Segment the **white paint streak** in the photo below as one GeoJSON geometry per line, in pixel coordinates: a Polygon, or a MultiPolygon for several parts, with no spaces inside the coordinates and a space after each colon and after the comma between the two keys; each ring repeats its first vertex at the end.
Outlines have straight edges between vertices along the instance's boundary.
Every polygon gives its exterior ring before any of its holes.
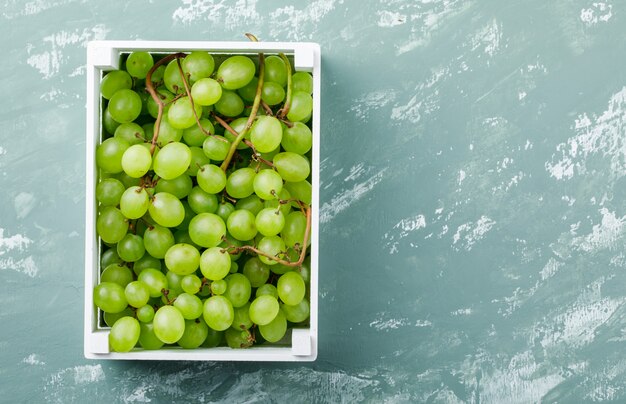
{"type": "Polygon", "coordinates": [[[389,253],[393,254],[398,252],[399,241],[415,231],[426,227],[426,220],[425,215],[419,214],[414,216],[402,219],[394,225],[392,230],[396,230],[396,232],[386,232],[383,237],[387,240],[386,248],[389,248],[389,253]]]}
{"type": "Polygon", "coordinates": [[[612,5],[605,2],[593,2],[591,7],[581,9],[580,16],[580,20],[588,27],[593,26],[601,22],[607,22],[612,16],[612,5]]]}
{"type": "Polygon", "coordinates": [[[5,270],[10,269],[15,271],[26,275],[32,278],[36,277],[39,270],[32,256],[27,257],[22,259],[15,259],[12,257],[4,258],[0,258],[0,270],[5,270]]]}
{"type": "Polygon", "coordinates": [[[393,11],[383,10],[377,12],[379,18],[377,24],[380,27],[386,28],[387,27],[392,27],[404,24],[407,20],[407,16],[403,14],[393,11]]]}
{"type": "Polygon", "coordinates": [[[4,237],[4,229],[0,227],[0,256],[17,249],[18,252],[23,252],[32,242],[32,240],[25,236],[20,234],[16,234],[12,236],[8,237],[4,237]]]}
{"type": "Polygon", "coordinates": [[[39,355],[33,353],[23,359],[22,362],[23,363],[35,366],[42,366],[46,364],[45,362],[40,359],[39,355]]]}
{"type": "Polygon", "coordinates": [[[593,226],[591,233],[585,236],[574,239],[572,245],[578,249],[587,252],[591,252],[606,249],[610,249],[621,248],[623,243],[619,242],[622,238],[626,221],[626,216],[617,218],[615,212],[611,212],[606,208],[601,208],[600,212],[602,216],[601,223],[593,226]]]}
{"type": "Polygon", "coordinates": [[[374,91],[352,101],[352,105],[349,110],[350,112],[354,112],[355,116],[360,119],[366,119],[369,117],[370,113],[383,107],[396,99],[396,90],[390,89],[382,90],[374,91]]]}
{"type": "Polygon", "coordinates": [[[75,384],[81,384],[92,383],[101,381],[105,379],[105,375],[101,365],[99,364],[97,365],[89,365],[77,366],[73,368],[74,374],[74,380],[75,384]]]}
{"type": "Polygon", "coordinates": [[[494,18],[490,23],[480,29],[470,40],[469,45],[472,51],[480,50],[491,58],[499,50],[502,37],[502,25],[498,23],[494,18]]]}
{"type": "Polygon", "coordinates": [[[456,232],[453,236],[453,245],[460,243],[461,247],[468,251],[470,251],[477,242],[484,238],[485,234],[497,223],[488,217],[483,215],[479,220],[474,223],[472,222],[468,222],[459,226],[456,232]]]}

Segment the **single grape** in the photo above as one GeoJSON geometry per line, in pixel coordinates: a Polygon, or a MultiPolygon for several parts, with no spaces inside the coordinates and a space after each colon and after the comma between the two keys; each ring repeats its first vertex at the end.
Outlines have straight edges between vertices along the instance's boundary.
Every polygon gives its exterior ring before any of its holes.
{"type": "Polygon", "coordinates": [[[138,320],[143,323],[151,323],[153,320],[155,312],[154,307],[148,304],[147,304],[143,306],[142,306],[137,309],[136,314],[138,320]]]}
{"type": "Polygon", "coordinates": [[[248,301],[246,304],[240,307],[234,309],[234,318],[233,322],[231,326],[234,329],[243,330],[251,328],[253,325],[253,323],[249,316],[249,308],[250,304],[248,301]]]}
{"type": "Polygon", "coordinates": [[[114,323],[109,334],[109,342],[111,350],[119,352],[128,352],[133,349],[139,340],[140,332],[140,327],[139,323],[135,318],[129,317],[124,317],[114,323]]]}
{"type": "Polygon", "coordinates": [[[224,336],[229,347],[235,349],[244,348],[248,348],[253,345],[254,339],[250,331],[246,329],[243,330],[239,329],[230,328],[224,332],[224,336]]]}
{"type": "Polygon", "coordinates": [[[237,210],[230,214],[227,221],[227,228],[229,233],[235,238],[241,241],[247,241],[253,239],[257,232],[255,224],[255,217],[253,213],[243,209],[241,210],[237,210]]]}
{"type": "Polygon", "coordinates": [[[184,83],[181,74],[178,64],[178,60],[174,59],[166,66],[164,73],[163,80],[166,87],[169,91],[175,94],[180,93],[184,93],[185,91],[184,83]]]}
{"type": "Polygon", "coordinates": [[[102,282],[94,288],[93,295],[95,305],[105,312],[110,313],[118,313],[126,309],[127,305],[128,304],[124,294],[124,288],[117,283],[107,282],[102,282]]]}
{"type": "Polygon", "coordinates": [[[311,96],[309,93],[301,91],[295,91],[292,95],[290,108],[287,117],[290,121],[294,122],[299,121],[306,121],[310,116],[312,112],[313,105],[313,101],[311,96]]]}
{"type": "Polygon", "coordinates": [[[147,285],[142,282],[138,281],[132,281],[127,284],[125,288],[125,296],[128,302],[128,304],[136,308],[139,308],[147,304],[150,297],[150,292],[147,285]]]}
{"type": "Polygon", "coordinates": [[[114,120],[110,113],[108,108],[106,108],[103,113],[102,120],[102,125],[104,129],[105,133],[113,135],[118,127],[119,127],[120,123],[114,120]]]}
{"type": "Polygon", "coordinates": [[[187,175],[195,177],[202,166],[210,164],[210,160],[205,154],[202,148],[193,146],[194,147],[190,147],[191,154],[192,156],[189,168],[186,172],[187,175]]]}
{"type": "Polygon", "coordinates": [[[259,331],[265,340],[271,343],[274,343],[279,341],[285,336],[287,328],[287,320],[285,314],[279,309],[278,313],[274,319],[270,323],[263,325],[259,325],[259,331]]]}
{"type": "Polygon", "coordinates": [[[183,174],[175,178],[170,180],[159,179],[159,180],[155,188],[155,192],[165,192],[169,193],[173,195],[179,199],[185,198],[189,193],[193,187],[193,182],[189,175],[183,174]]]}
{"type": "Polygon", "coordinates": [[[220,98],[214,105],[216,111],[223,115],[227,117],[234,117],[238,116],[243,112],[244,108],[244,103],[240,96],[236,92],[227,90],[223,90],[222,94],[220,98]]]}
{"type": "Polygon", "coordinates": [[[95,194],[97,199],[102,206],[114,206],[118,205],[121,197],[124,192],[125,188],[123,184],[118,180],[114,178],[106,178],[99,182],[96,188],[95,194]]]}
{"type": "Polygon", "coordinates": [[[253,125],[250,132],[250,139],[258,152],[265,153],[275,150],[281,143],[283,131],[280,121],[277,118],[268,116],[259,116],[253,125]]]}
{"type": "Polygon", "coordinates": [[[253,168],[244,167],[236,170],[227,177],[226,190],[231,197],[239,199],[244,198],[252,194],[254,191],[253,185],[256,174],[253,168]]]}
{"type": "Polygon", "coordinates": [[[286,188],[286,183],[284,183],[282,191],[278,194],[278,199],[268,200],[264,201],[264,208],[272,208],[276,210],[280,210],[285,217],[291,212],[291,203],[280,203],[280,201],[286,201],[292,198],[289,192],[286,188]]]}
{"type": "Polygon", "coordinates": [[[296,182],[306,180],[310,173],[310,168],[308,160],[301,155],[291,152],[283,152],[276,155],[273,160],[274,165],[278,172],[285,181],[296,182]]]}
{"type": "Polygon", "coordinates": [[[200,268],[203,275],[206,278],[213,281],[222,279],[229,273],[231,262],[230,256],[228,252],[220,247],[212,247],[203,252],[200,258],[200,268]]]}
{"type": "MultiPolygon", "coordinates": [[[[192,210],[187,201],[187,200],[180,201],[183,205],[185,213],[185,216],[182,223],[178,226],[176,227],[180,230],[187,230],[191,221],[196,215],[196,213],[192,210]]],[[[191,244],[195,246],[195,245],[196,244],[191,241],[187,244],[191,244]]]]}
{"type": "Polygon", "coordinates": [[[122,172],[116,176],[121,181],[125,188],[128,188],[134,186],[140,186],[141,182],[141,179],[137,178],[133,178],[129,176],[126,173],[122,172]]]}
{"type": "Polygon", "coordinates": [[[263,296],[264,295],[268,295],[272,296],[277,299],[278,299],[278,294],[277,290],[275,286],[271,284],[264,284],[259,287],[256,291],[256,293],[255,297],[263,296]]]}
{"type": "MultiPolygon", "coordinates": [[[[170,294],[167,296],[170,301],[181,293],[183,293],[181,286],[182,279],[185,275],[180,275],[170,270],[166,271],[166,278],[168,282],[169,293],[175,292],[175,296],[170,294]]],[[[167,300],[165,303],[168,304],[167,300]]]]}
{"type": "Polygon", "coordinates": [[[203,315],[206,324],[211,328],[218,331],[224,331],[230,327],[234,319],[234,311],[233,306],[229,300],[223,296],[212,296],[206,300],[204,304],[203,315]]]}
{"type": "Polygon", "coordinates": [[[185,215],[184,207],[178,198],[173,195],[166,192],[160,192],[155,194],[151,202],[151,204],[148,210],[153,220],[158,224],[165,227],[175,227],[182,223],[185,215]]]}
{"type": "Polygon", "coordinates": [[[211,282],[210,286],[211,292],[214,295],[223,295],[225,292],[227,288],[227,282],[223,279],[222,279],[211,282]]]}
{"type": "Polygon", "coordinates": [[[160,259],[164,258],[166,253],[170,247],[172,247],[175,243],[174,237],[172,233],[168,228],[157,225],[150,227],[145,231],[143,236],[144,246],[146,250],[152,257],[160,259]]]}
{"type": "Polygon", "coordinates": [[[126,141],[115,137],[104,140],[96,149],[96,163],[99,168],[108,173],[118,173],[122,172],[122,157],[124,153],[130,146],[126,141]]]}
{"type": "Polygon", "coordinates": [[[299,211],[293,211],[285,219],[285,224],[281,232],[281,235],[287,247],[294,247],[298,245],[302,247],[303,240],[307,225],[307,220],[305,215],[299,211]]]}
{"type": "Polygon", "coordinates": [[[304,154],[311,150],[312,144],[312,133],[308,126],[301,122],[293,122],[292,127],[285,127],[282,133],[281,145],[285,151],[292,152],[298,154],[304,154]]]}
{"type": "Polygon", "coordinates": [[[215,63],[212,55],[207,52],[201,51],[193,51],[182,60],[182,67],[184,72],[188,74],[189,80],[192,84],[201,79],[209,77],[214,72],[215,63]]]}
{"type": "Polygon", "coordinates": [[[237,93],[247,102],[252,103],[256,95],[258,83],[258,78],[254,76],[249,83],[242,87],[237,90],[237,93]]]}
{"type": "Polygon", "coordinates": [[[183,139],[185,143],[189,146],[202,147],[204,142],[207,138],[205,131],[210,134],[214,134],[215,130],[213,124],[207,119],[201,117],[200,123],[204,131],[202,130],[200,128],[197,124],[191,126],[183,131],[183,139]]]}
{"type": "Polygon", "coordinates": [[[287,69],[285,64],[281,57],[274,55],[272,55],[265,58],[265,66],[264,81],[269,82],[273,82],[278,84],[282,87],[285,87],[287,84],[287,69]]]}
{"type": "Polygon", "coordinates": [[[173,102],[168,111],[168,120],[173,127],[179,129],[185,129],[191,127],[196,124],[196,116],[200,118],[202,111],[202,107],[197,104],[193,104],[193,108],[190,100],[187,96],[180,98],[173,102]]]}
{"type": "Polygon", "coordinates": [[[111,282],[116,283],[125,288],[133,279],[132,272],[125,264],[112,264],[106,267],[100,276],[100,282],[111,282]]]}
{"type": "Polygon", "coordinates": [[[124,123],[119,125],[115,131],[114,137],[119,138],[127,142],[131,145],[138,144],[143,142],[145,136],[145,132],[143,128],[134,122],[124,123]]]}
{"type": "Polygon", "coordinates": [[[245,198],[238,200],[235,206],[236,209],[244,209],[250,211],[254,215],[258,214],[264,207],[264,203],[257,195],[253,194],[245,198]]]}
{"type": "Polygon", "coordinates": [[[178,309],[172,306],[164,306],[159,308],[155,314],[153,321],[155,335],[163,342],[167,344],[176,343],[182,336],[184,332],[185,324],[184,318],[178,309]]]}
{"type": "Polygon", "coordinates": [[[227,202],[223,202],[218,205],[218,209],[215,213],[226,222],[231,213],[235,211],[235,208],[231,203],[227,202]]]}
{"type": "Polygon", "coordinates": [[[179,142],[172,142],[162,147],[158,154],[154,158],[153,168],[156,174],[160,177],[169,180],[173,179],[184,173],[188,168],[191,161],[191,152],[188,146],[179,142]]]}
{"type": "Polygon", "coordinates": [[[268,280],[270,275],[270,270],[268,265],[264,263],[259,259],[261,257],[252,257],[244,264],[243,273],[249,280],[252,287],[254,288],[258,288],[265,284],[268,280]]]}
{"type": "Polygon", "coordinates": [[[300,303],[304,297],[306,290],[305,284],[300,274],[296,271],[290,271],[280,276],[277,285],[277,290],[280,298],[286,305],[296,305],[300,303]]]}
{"type": "Polygon", "coordinates": [[[227,58],[220,66],[217,71],[217,81],[221,84],[224,89],[231,90],[235,90],[244,86],[250,82],[254,76],[256,68],[251,59],[245,56],[238,55],[227,58]]]}
{"type": "Polygon", "coordinates": [[[265,236],[274,236],[280,233],[284,226],[285,222],[285,218],[282,212],[274,208],[265,208],[258,213],[255,220],[255,224],[257,229],[259,233],[265,236]]]}
{"type": "Polygon", "coordinates": [[[154,62],[151,54],[147,52],[141,51],[137,51],[131,53],[126,61],[126,69],[129,74],[134,77],[141,79],[145,79],[147,74],[154,64],[154,62]]]}
{"type": "MultiPolygon", "coordinates": [[[[267,236],[262,238],[258,244],[257,248],[261,251],[266,254],[270,257],[281,259],[285,259],[284,253],[286,249],[285,243],[281,237],[277,236],[267,236]]],[[[275,265],[277,264],[276,260],[260,255],[259,258],[262,262],[268,265],[275,265]]]]}
{"type": "Polygon", "coordinates": [[[293,91],[300,91],[305,92],[312,95],[313,89],[313,79],[310,73],[304,72],[297,72],[292,75],[292,83],[293,91]]]}
{"type": "Polygon", "coordinates": [[[300,323],[304,321],[309,317],[310,311],[310,307],[309,303],[307,299],[302,299],[298,304],[294,305],[287,305],[285,304],[281,305],[281,309],[285,314],[287,320],[293,323],[300,323]]]}
{"type": "Polygon", "coordinates": [[[145,188],[137,187],[129,187],[122,195],[120,202],[120,210],[125,217],[129,219],[138,219],[146,213],[150,204],[149,195],[145,188]]]}
{"type": "MultiPolygon", "coordinates": [[[[160,271],[162,266],[160,260],[154,257],[149,254],[144,254],[144,256],[137,261],[133,263],[133,271],[137,277],[145,269],[149,268],[158,270],[160,271]]],[[[144,247],[145,245],[145,238],[144,236],[144,247]]]]}
{"type": "Polygon", "coordinates": [[[100,264],[101,268],[105,268],[112,264],[122,264],[123,260],[121,259],[117,253],[117,252],[116,248],[109,248],[109,249],[103,252],[101,257],[100,264]]]}
{"type": "Polygon", "coordinates": [[[134,121],[140,114],[142,109],[142,102],[140,97],[135,91],[128,89],[121,89],[114,93],[109,102],[108,107],[109,112],[114,120],[120,123],[125,123],[134,121]]]}
{"type": "Polygon", "coordinates": [[[203,146],[203,150],[207,157],[215,161],[223,161],[226,157],[231,146],[231,142],[222,136],[208,136],[204,141],[203,146]]]}
{"type": "Polygon", "coordinates": [[[206,164],[201,166],[197,173],[196,178],[199,186],[206,194],[216,194],[220,192],[225,188],[227,181],[226,175],[218,166],[211,164],[206,164]]]}
{"type": "MultiPolygon", "coordinates": [[[[283,187],[288,190],[292,198],[303,202],[307,204],[311,204],[312,198],[312,187],[310,183],[306,181],[294,182],[286,182],[283,187]]],[[[292,206],[297,208],[299,207],[294,201],[292,206]]]]}
{"type": "MultiPolygon", "coordinates": [[[[230,122],[231,129],[236,133],[241,133],[247,125],[248,118],[244,116],[236,119],[230,122]]],[[[234,142],[235,136],[229,131],[225,130],[223,136],[230,142],[234,142]]],[[[237,147],[237,151],[238,150],[250,149],[242,140],[237,147]]],[[[250,135],[249,130],[244,138],[248,140],[250,135]]]]}
{"type": "Polygon", "coordinates": [[[196,103],[199,105],[206,106],[215,104],[220,98],[222,94],[222,88],[219,83],[215,80],[210,78],[202,78],[194,83],[191,89],[191,94],[194,101],[196,103]]]}
{"type": "Polygon", "coordinates": [[[170,271],[182,276],[194,273],[200,264],[200,253],[195,247],[189,244],[184,244],[176,244],[169,248],[165,255],[165,264],[170,271]]]}
{"type": "Polygon", "coordinates": [[[275,171],[268,169],[262,170],[254,177],[253,185],[254,191],[261,199],[267,200],[276,199],[282,190],[283,186],[283,180],[280,174],[275,171]]]}
{"type": "Polygon", "coordinates": [[[227,283],[227,287],[224,295],[232,305],[234,307],[240,307],[250,300],[251,292],[251,285],[247,277],[239,273],[235,273],[227,276],[225,279],[227,283]]]}
{"type": "Polygon", "coordinates": [[[192,189],[187,198],[189,205],[194,212],[198,214],[201,213],[213,213],[217,210],[218,204],[217,196],[213,194],[208,193],[198,186],[192,188],[192,189]]]}
{"type": "Polygon", "coordinates": [[[112,313],[104,312],[103,317],[104,321],[107,326],[111,327],[120,319],[127,316],[133,316],[133,310],[129,307],[127,307],[127,308],[120,312],[116,313],[112,313]]]}
{"type": "MultiPolygon", "coordinates": [[[[163,118],[167,118],[167,113],[171,105],[171,101],[175,98],[174,94],[163,87],[158,87],[155,91],[160,100],[164,103],[164,107],[163,112],[164,113],[163,118]]],[[[156,119],[158,115],[159,108],[157,104],[151,96],[147,102],[146,107],[150,116],[156,119]]]]}
{"type": "Polygon", "coordinates": [[[200,246],[208,248],[216,246],[221,243],[222,239],[225,235],[226,231],[226,226],[220,217],[212,213],[201,213],[192,219],[189,225],[189,235],[194,242],[200,246]]]}
{"type": "Polygon", "coordinates": [[[163,289],[167,289],[168,285],[167,279],[165,275],[159,270],[151,268],[145,268],[138,276],[138,281],[142,282],[148,287],[151,297],[161,297],[163,289]]]}
{"type": "Polygon", "coordinates": [[[134,262],[140,259],[144,255],[145,251],[143,240],[141,236],[129,233],[124,236],[117,244],[117,251],[119,255],[124,261],[129,262],[134,262]]]}
{"type": "Polygon", "coordinates": [[[103,78],[100,84],[100,92],[103,98],[109,99],[119,90],[132,88],[132,79],[130,75],[126,72],[121,70],[115,70],[107,73],[103,78]]]}
{"type": "Polygon", "coordinates": [[[178,309],[186,320],[193,320],[199,318],[203,313],[203,304],[201,300],[196,296],[191,294],[185,293],[180,293],[176,298],[174,302],[174,306],[178,309]]]}
{"type": "Polygon", "coordinates": [[[262,100],[269,105],[272,106],[276,105],[282,102],[285,98],[286,93],[282,86],[277,83],[273,82],[264,82],[261,96],[262,100]]]}
{"type": "Polygon", "coordinates": [[[149,170],[152,164],[152,156],[148,148],[147,148],[141,144],[135,144],[126,149],[122,156],[121,163],[123,171],[131,177],[136,178],[143,177],[149,170]]]}
{"type": "Polygon", "coordinates": [[[203,319],[195,319],[193,320],[186,320],[184,332],[180,339],[177,342],[178,345],[185,349],[194,349],[199,347],[206,339],[208,334],[209,328],[203,319]]]}
{"type": "Polygon", "coordinates": [[[211,348],[219,346],[222,341],[224,332],[220,331],[216,331],[209,327],[207,336],[205,340],[202,344],[201,346],[207,348],[211,348]]]}
{"type": "Polygon", "coordinates": [[[189,294],[193,295],[197,294],[200,290],[202,286],[202,282],[200,278],[194,274],[190,274],[183,277],[181,281],[181,287],[183,291],[189,294]]]}
{"type": "Polygon", "coordinates": [[[300,268],[300,274],[306,284],[309,284],[311,279],[311,257],[309,256],[304,259],[304,261],[300,268]]]}
{"type": "Polygon", "coordinates": [[[160,123],[159,128],[159,133],[157,139],[157,144],[159,147],[163,147],[171,143],[178,142],[182,139],[183,134],[184,130],[176,128],[170,123],[166,115],[164,115],[160,123]]]}
{"type": "Polygon", "coordinates": [[[141,322],[140,325],[140,335],[138,343],[143,349],[150,350],[157,350],[161,348],[164,344],[156,335],[154,331],[154,326],[152,322],[141,322]]]}
{"type": "Polygon", "coordinates": [[[278,315],[279,309],[279,303],[273,296],[267,295],[263,295],[254,299],[250,305],[249,314],[250,318],[255,324],[260,325],[269,324],[278,315]]]}
{"type": "Polygon", "coordinates": [[[129,225],[124,215],[116,207],[105,207],[100,210],[100,213],[96,221],[96,229],[98,234],[104,242],[111,244],[117,243],[126,235],[129,225]]]}

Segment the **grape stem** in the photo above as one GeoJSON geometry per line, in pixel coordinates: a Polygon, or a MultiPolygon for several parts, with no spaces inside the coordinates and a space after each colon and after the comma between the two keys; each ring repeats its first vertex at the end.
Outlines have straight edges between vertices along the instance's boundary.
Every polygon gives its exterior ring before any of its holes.
{"type": "Polygon", "coordinates": [[[154,127],[154,132],[151,143],[150,152],[153,156],[155,150],[164,108],[164,103],[157,93],[153,85],[151,78],[153,73],[158,67],[175,59],[185,58],[186,54],[178,52],[178,53],[168,55],[156,62],[148,72],[146,78],[146,88],[155,102],[158,104],[158,112],[154,127]]]}
{"type": "Polygon", "coordinates": [[[272,111],[270,107],[265,101],[261,100],[261,105],[265,111],[266,115],[270,116],[274,116],[272,111]]]}
{"type": "MultiPolygon", "coordinates": [[[[271,167],[274,167],[273,163],[260,157],[261,155],[256,150],[252,142],[246,139],[243,139],[244,144],[245,144],[251,148],[253,152],[252,157],[257,161],[259,161],[271,167]]],[[[226,130],[236,137],[238,136],[237,132],[223,119],[214,113],[213,116],[220,125],[226,130]]]]}
{"type": "Polygon", "coordinates": [[[291,104],[292,88],[292,76],[291,65],[288,59],[284,53],[280,53],[279,55],[285,64],[287,72],[287,90],[285,102],[282,109],[278,110],[277,116],[282,120],[288,113],[290,109],[291,104]]]}
{"type": "Polygon", "coordinates": [[[190,91],[189,84],[185,75],[182,68],[180,60],[181,59],[177,59],[178,70],[179,70],[185,89],[187,95],[189,99],[196,123],[200,130],[207,136],[212,136],[212,134],[206,130],[204,128],[201,124],[198,116],[196,112],[194,102],[190,91]]]}

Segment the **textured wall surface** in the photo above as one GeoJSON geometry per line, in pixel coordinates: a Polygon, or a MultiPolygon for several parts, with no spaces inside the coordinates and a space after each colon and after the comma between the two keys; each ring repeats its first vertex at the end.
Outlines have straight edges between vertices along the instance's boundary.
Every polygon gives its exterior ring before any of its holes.
{"type": "Polygon", "coordinates": [[[0,402],[354,402],[510,403],[626,401],[626,202],[626,2],[615,0],[399,0],[361,1],[353,0],[277,1],[179,0],[175,1],[4,0],[0,13],[0,89],[0,402]],[[322,156],[319,358],[313,364],[151,363],[86,361],[82,355],[84,202],[85,44],[93,39],[240,40],[248,30],[262,39],[320,42],[323,54],[322,156]]]}

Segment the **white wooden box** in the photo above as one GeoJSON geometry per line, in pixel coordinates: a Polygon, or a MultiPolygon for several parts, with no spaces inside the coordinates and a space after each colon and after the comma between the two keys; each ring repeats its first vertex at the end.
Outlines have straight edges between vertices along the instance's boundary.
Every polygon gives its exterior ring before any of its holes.
{"type": "Polygon", "coordinates": [[[88,44],[87,53],[86,184],[85,261],[84,356],[90,359],[159,360],[260,361],[313,361],[317,358],[318,314],[318,249],[319,219],[320,84],[321,55],[319,45],[314,43],[265,42],[143,41],[93,41],[88,44]],[[262,51],[268,55],[282,52],[293,59],[296,71],[306,71],[312,74],[314,84],[312,126],[313,140],[312,157],[312,190],[311,267],[310,296],[310,328],[294,328],[291,333],[291,344],[284,346],[256,346],[246,349],[233,349],[224,347],[187,350],[177,347],[151,351],[137,348],[127,353],[111,352],[108,343],[109,327],[100,327],[98,311],[93,302],[93,288],[97,285],[100,272],[100,240],[96,233],[97,202],[95,198],[95,187],[99,178],[95,160],[95,149],[101,140],[101,98],[98,90],[104,72],[118,69],[121,55],[135,51],[147,51],[153,53],[189,52],[195,50],[203,50],[216,54],[255,54],[262,51]]]}

